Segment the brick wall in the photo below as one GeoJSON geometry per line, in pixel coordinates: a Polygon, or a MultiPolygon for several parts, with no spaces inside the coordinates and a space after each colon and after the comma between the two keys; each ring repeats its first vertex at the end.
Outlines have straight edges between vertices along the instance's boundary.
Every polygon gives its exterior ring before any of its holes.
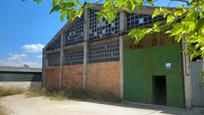
{"type": "Polygon", "coordinates": [[[120,99],[120,70],[119,61],[111,61],[113,62],[108,62],[98,63],[88,64],[88,71],[87,86],[88,94],[93,97],[98,98],[110,100],[112,100],[116,101],[120,99]]]}
{"type": "Polygon", "coordinates": [[[60,72],[60,68],[58,67],[54,67],[50,68],[46,68],[45,71],[44,86],[46,89],[50,90],[54,90],[59,89],[59,84],[60,72]]]}
{"type": "Polygon", "coordinates": [[[63,69],[63,87],[66,91],[73,90],[82,90],[83,86],[83,65],[79,64],[81,65],[74,65],[64,66],[63,69]]]}

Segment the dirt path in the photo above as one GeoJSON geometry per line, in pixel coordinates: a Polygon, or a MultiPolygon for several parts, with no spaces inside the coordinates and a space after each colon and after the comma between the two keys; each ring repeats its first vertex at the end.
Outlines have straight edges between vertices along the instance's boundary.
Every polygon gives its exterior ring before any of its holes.
{"type": "Polygon", "coordinates": [[[9,113],[9,115],[160,115],[164,114],[185,115],[204,115],[204,108],[194,108],[192,111],[184,110],[164,109],[152,107],[140,107],[134,106],[128,107],[122,104],[118,104],[108,103],[104,104],[93,102],[87,102],[70,100],[62,101],[54,101],[49,99],[45,97],[35,97],[29,98],[24,95],[13,95],[15,96],[11,96],[5,97],[0,100],[0,104],[4,107],[6,108],[9,113]]]}

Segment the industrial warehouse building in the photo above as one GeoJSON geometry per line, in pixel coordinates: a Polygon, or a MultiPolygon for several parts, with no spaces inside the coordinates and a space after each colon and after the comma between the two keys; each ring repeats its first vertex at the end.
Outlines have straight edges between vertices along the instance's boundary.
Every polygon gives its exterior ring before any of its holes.
{"type": "MultiPolygon", "coordinates": [[[[192,107],[191,78],[189,75],[189,65],[188,57],[182,50],[186,43],[176,43],[173,39],[169,39],[164,33],[156,33],[145,37],[141,42],[136,45],[132,39],[127,38],[127,34],[130,29],[146,27],[151,26],[156,21],[161,21],[163,17],[150,18],[154,10],[154,7],[145,7],[139,12],[128,13],[120,10],[115,20],[111,23],[104,19],[97,22],[97,17],[96,12],[102,8],[98,5],[94,5],[84,11],[83,15],[79,18],[65,25],[46,46],[43,51],[43,79],[44,87],[51,90],[58,89],[63,89],[67,91],[80,90],[86,92],[89,96],[113,100],[122,100],[132,102],[163,105],[174,107],[192,107]]],[[[204,95],[204,91],[200,89],[201,95],[204,95]]]]}

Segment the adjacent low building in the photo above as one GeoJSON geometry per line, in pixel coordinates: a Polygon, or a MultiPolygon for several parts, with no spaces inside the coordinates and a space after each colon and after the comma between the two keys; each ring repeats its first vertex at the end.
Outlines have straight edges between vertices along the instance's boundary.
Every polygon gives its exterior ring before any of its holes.
{"type": "MultiPolygon", "coordinates": [[[[67,91],[79,90],[84,91],[89,95],[93,97],[114,100],[122,100],[132,102],[163,105],[174,107],[191,107],[192,103],[191,80],[188,57],[182,50],[185,46],[185,43],[177,43],[162,32],[146,36],[140,43],[135,44],[134,40],[127,37],[128,31],[134,28],[141,28],[151,26],[154,22],[164,20],[159,16],[154,18],[150,18],[155,8],[153,7],[143,7],[140,12],[135,11],[131,13],[120,11],[114,21],[110,23],[104,19],[97,22],[97,17],[96,12],[102,8],[97,5],[96,5],[84,10],[83,16],[65,25],[46,46],[43,51],[43,79],[44,87],[51,90],[59,89],[63,89],[67,91]]],[[[204,96],[204,93],[199,94],[204,96]]]]}
{"type": "Polygon", "coordinates": [[[1,66],[0,69],[0,86],[18,87],[27,88],[41,88],[42,86],[42,69],[40,68],[35,68],[19,67],[9,67],[1,66]]]}

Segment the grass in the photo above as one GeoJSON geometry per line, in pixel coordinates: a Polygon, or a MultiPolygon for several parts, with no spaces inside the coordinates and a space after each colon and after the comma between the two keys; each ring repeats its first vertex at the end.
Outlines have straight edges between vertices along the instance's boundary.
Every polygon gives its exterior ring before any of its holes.
{"type": "Polygon", "coordinates": [[[81,99],[85,99],[88,97],[80,90],[72,90],[71,92],[67,92],[63,90],[53,90],[49,91],[43,88],[35,89],[25,89],[18,87],[14,87],[12,86],[8,87],[0,86],[0,98],[3,97],[13,95],[19,94],[23,94],[23,93],[27,95],[28,97],[45,96],[51,98],[49,99],[60,100],[74,98],[81,99]]]}
{"type": "Polygon", "coordinates": [[[26,95],[29,97],[44,96],[51,98],[49,99],[58,100],[73,99],[87,99],[87,97],[82,91],[76,90],[70,91],[72,92],[67,92],[63,90],[55,90],[49,91],[43,88],[41,89],[31,89],[27,91],[26,90],[26,95]]]}
{"type": "Polygon", "coordinates": [[[60,100],[66,99],[66,97],[63,91],[54,91],[56,90],[52,91],[47,91],[47,90],[43,88],[41,89],[30,89],[25,92],[25,94],[29,97],[30,97],[45,96],[51,98],[49,99],[60,100]]]}
{"type": "Polygon", "coordinates": [[[0,86],[0,97],[8,96],[13,95],[20,94],[24,93],[25,89],[19,87],[15,87],[9,86],[11,87],[6,87],[0,86]]]}

